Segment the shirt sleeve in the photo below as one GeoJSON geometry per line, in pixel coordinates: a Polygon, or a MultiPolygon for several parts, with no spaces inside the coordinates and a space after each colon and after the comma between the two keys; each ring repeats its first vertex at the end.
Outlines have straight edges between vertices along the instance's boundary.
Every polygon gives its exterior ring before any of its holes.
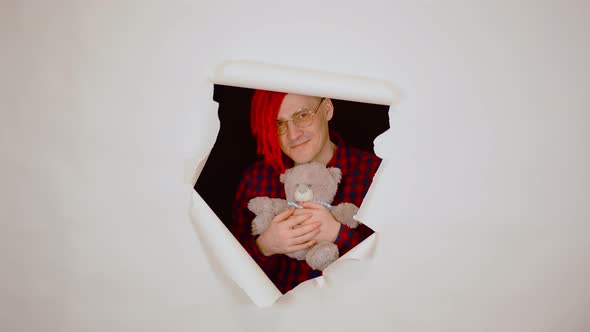
{"type": "Polygon", "coordinates": [[[370,228],[363,224],[359,224],[359,226],[355,228],[351,228],[346,225],[342,224],[340,230],[336,239],[334,243],[338,246],[340,256],[342,256],[368,237],[375,232],[370,228]]]}
{"type": "MultiPolygon", "coordinates": [[[[371,154],[364,154],[364,157],[360,158],[358,163],[353,168],[357,171],[352,171],[352,174],[356,179],[357,186],[351,186],[348,190],[349,193],[356,193],[355,197],[361,201],[354,202],[359,206],[362,204],[362,201],[366,195],[372,182],[374,176],[381,163],[381,159],[371,154]]],[[[341,225],[341,228],[334,243],[338,246],[340,255],[343,255],[375,232],[365,224],[359,224],[359,226],[355,228],[351,228],[345,225],[341,225]]]]}
{"type": "Polygon", "coordinates": [[[247,207],[249,200],[255,196],[252,189],[251,175],[247,172],[244,176],[237,189],[232,211],[232,222],[229,228],[231,232],[267,275],[272,275],[276,268],[276,256],[267,256],[263,255],[256,244],[257,237],[253,236],[251,230],[251,224],[252,220],[255,216],[247,207]]]}

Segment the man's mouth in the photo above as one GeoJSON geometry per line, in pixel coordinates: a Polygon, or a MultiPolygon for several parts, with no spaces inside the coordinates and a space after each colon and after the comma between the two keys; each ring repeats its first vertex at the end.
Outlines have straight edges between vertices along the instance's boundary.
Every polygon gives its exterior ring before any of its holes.
{"type": "Polygon", "coordinates": [[[304,140],[304,141],[296,143],[297,144],[293,144],[289,147],[292,149],[296,149],[301,147],[306,144],[309,140],[304,140]]]}

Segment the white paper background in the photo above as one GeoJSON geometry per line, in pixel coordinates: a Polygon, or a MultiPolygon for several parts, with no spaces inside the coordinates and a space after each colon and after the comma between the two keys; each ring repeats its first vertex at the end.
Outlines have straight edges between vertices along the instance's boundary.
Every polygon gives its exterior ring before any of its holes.
{"type": "Polygon", "coordinates": [[[431,331],[586,331],[590,329],[590,238],[589,119],[588,109],[590,41],[588,36],[590,7],[586,1],[522,2],[364,2],[353,6],[340,2],[214,2],[4,1],[0,8],[1,45],[0,154],[2,159],[0,223],[0,331],[184,331],[207,330],[230,331],[370,330],[431,331]],[[306,283],[270,308],[260,309],[210,261],[190,222],[192,159],[204,156],[213,143],[218,127],[210,80],[220,62],[243,59],[388,81],[401,89],[402,100],[391,113],[391,130],[377,141],[378,150],[386,159],[369,207],[383,217],[373,258],[336,265],[322,288],[306,283]]]}

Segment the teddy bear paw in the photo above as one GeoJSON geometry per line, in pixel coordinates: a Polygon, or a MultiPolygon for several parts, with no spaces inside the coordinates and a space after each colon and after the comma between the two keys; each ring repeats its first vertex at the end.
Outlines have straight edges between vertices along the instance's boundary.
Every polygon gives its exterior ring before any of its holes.
{"type": "Polygon", "coordinates": [[[359,225],[359,221],[355,220],[354,217],[359,209],[357,206],[351,203],[342,203],[332,208],[332,214],[335,218],[337,220],[341,223],[351,228],[355,228],[359,225]]]}

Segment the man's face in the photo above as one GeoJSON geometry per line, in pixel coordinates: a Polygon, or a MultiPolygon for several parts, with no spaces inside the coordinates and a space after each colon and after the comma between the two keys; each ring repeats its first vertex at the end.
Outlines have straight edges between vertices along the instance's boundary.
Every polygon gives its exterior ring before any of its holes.
{"type": "Polygon", "coordinates": [[[293,121],[289,121],[287,130],[283,135],[279,134],[279,141],[282,151],[297,164],[306,163],[312,161],[316,161],[326,164],[332,157],[332,149],[329,137],[328,121],[332,118],[333,112],[333,107],[330,99],[324,99],[320,105],[321,98],[301,95],[287,94],[284,99],[280,107],[277,121],[288,121],[296,114],[300,112],[313,111],[317,108],[317,112],[313,116],[313,121],[307,126],[303,128],[297,127],[293,121]]]}

